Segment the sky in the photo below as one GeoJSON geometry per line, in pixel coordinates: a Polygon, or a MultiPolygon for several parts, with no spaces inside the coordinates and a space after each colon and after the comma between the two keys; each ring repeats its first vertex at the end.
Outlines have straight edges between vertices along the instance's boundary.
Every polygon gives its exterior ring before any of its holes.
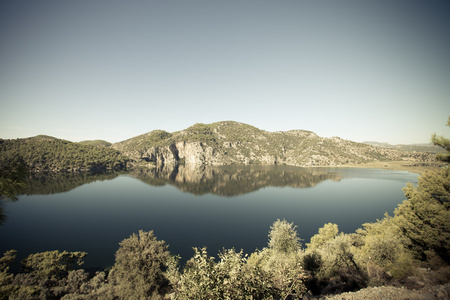
{"type": "Polygon", "coordinates": [[[375,141],[396,144],[428,143],[433,132],[450,138],[450,127],[445,127],[450,109],[450,0],[386,0],[368,1],[354,0],[326,1],[204,0],[147,0],[125,1],[80,0],[74,1],[28,0],[0,1],[0,138],[11,139],[45,134],[72,141],[100,139],[117,142],[157,129],[173,132],[184,129],[196,123],[209,123],[230,120],[246,123],[267,131],[310,130],[323,137],[337,136],[358,142],[375,141]]]}

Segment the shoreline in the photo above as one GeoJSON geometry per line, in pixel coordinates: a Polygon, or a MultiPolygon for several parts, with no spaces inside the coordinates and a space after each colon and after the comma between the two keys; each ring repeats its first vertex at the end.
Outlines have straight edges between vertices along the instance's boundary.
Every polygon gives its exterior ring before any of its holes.
{"type": "Polygon", "coordinates": [[[447,164],[436,162],[429,162],[407,161],[374,161],[365,163],[357,164],[345,164],[334,167],[343,168],[366,168],[377,169],[396,170],[407,171],[413,173],[422,174],[426,171],[434,171],[439,170],[447,164]]]}

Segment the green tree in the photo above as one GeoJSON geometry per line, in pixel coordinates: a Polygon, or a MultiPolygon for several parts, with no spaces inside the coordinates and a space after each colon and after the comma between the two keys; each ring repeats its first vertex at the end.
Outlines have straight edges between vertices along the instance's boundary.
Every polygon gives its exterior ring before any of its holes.
{"type": "Polygon", "coordinates": [[[260,251],[257,251],[250,256],[248,263],[261,269],[268,274],[270,280],[278,291],[281,299],[291,296],[301,297],[307,290],[304,283],[305,277],[305,273],[302,267],[302,258],[303,254],[301,250],[301,241],[296,230],[297,226],[284,220],[278,220],[270,227],[268,247],[260,251]]]}
{"type": "Polygon", "coordinates": [[[85,252],[68,252],[66,251],[60,252],[56,250],[54,251],[50,251],[32,254],[31,254],[21,262],[22,264],[22,268],[25,272],[32,273],[36,277],[40,279],[47,279],[58,280],[67,276],[69,271],[73,270],[78,266],[82,266],[84,257],[88,254],[85,252]]]}
{"type": "Polygon", "coordinates": [[[322,264],[319,273],[319,277],[324,281],[336,276],[340,277],[341,281],[345,283],[345,290],[349,290],[365,286],[366,282],[365,274],[357,263],[355,257],[355,250],[353,236],[349,234],[340,233],[339,235],[325,242],[318,252],[320,255],[322,264]]]}
{"type": "MultiPolygon", "coordinates": [[[[22,267],[24,272],[15,275],[10,284],[6,286],[8,294],[8,299],[59,299],[66,293],[74,289],[72,279],[71,282],[72,288],[64,286],[67,278],[75,268],[83,263],[83,259],[87,254],[84,252],[69,252],[50,251],[46,252],[32,254],[22,261],[22,267]]],[[[78,284],[81,284],[81,280],[86,279],[88,275],[82,270],[77,270],[78,284]]]]}
{"type": "Polygon", "coordinates": [[[2,258],[0,258],[0,299],[8,299],[9,296],[15,288],[12,284],[13,274],[8,273],[10,265],[14,262],[16,255],[16,251],[14,250],[10,250],[4,253],[2,258]]]}
{"type": "Polygon", "coordinates": [[[127,299],[133,297],[136,299],[158,298],[158,295],[163,295],[169,290],[169,282],[165,275],[165,271],[167,268],[170,255],[167,244],[163,241],[159,241],[154,235],[153,231],[147,232],[140,230],[138,234],[134,234],[120,243],[120,247],[116,253],[116,258],[115,263],[108,278],[116,287],[117,294],[120,298],[127,299]]]}
{"type": "Polygon", "coordinates": [[[419,178],[419,182],[417,187],[409,183],[403,190],[407,199],[395,210],[394,222],[398,226],[402,233],[408,240],[408,246],[414,253],[417,258],[421,260],[429,260],[436,256],[449,265],[450,258],[450,169],[446,168],[438,172],[426,172],[419,178]]]}
{"type": "Polygon", "coordinates": [[[26,164],[22,157],[18,156],[12,157],[0,157],[0,200],[4,199],[17,200],[17,196],[28,186],[28,182],[27,178],[28,174],[28,169],[26,164]]]}
{"type": "Polygon", "coordinates": [[[268,245],[270,249],[280,253],[294,253],[301,249],[300,237],[299,239],[296,229],[298,227],[292,224],[294,223],[289,223],[285,220],[282,221],[278,219],[270,228],[269,237],[269,241],[268,245]]]}
{"type": "MultiPolygon", "coordinates": [[[[447,162],[450,162],[450,139],[447,139],[442,136],[438,136],[435,134],[433,134],[431,138],[432,143],[443,148],[448,152],[444,154],[438,154],[436,158],[439,160],[447,162]]],[[[450,117],[449,115],[446,125],[449,126],[450,126],[450,117]]]]}
{"type": "Polygon", "coordinates": [[[314,250],[319,248],[323,246],[327,241],[332,239],[336,237],[339,233],[338,224],[328,223],[321,228],[319,230],[318,234],[314,235],[311,239],[310,243],[305,244],[307,245],[308,250],[314,250]]]}
{"type": "Polygon", "coordinates": [[[406,239],[401,233],[398,227],[394,224],[393,219],[386,214],[384,218],[373,223],[367,223],[363,224],[364,229],[358,229],[357,232],[361,237],[362,245],[359,249],[358,254],[359,263],[366,268],[368,276],[377,280],[383,279],[388,272],[395,278],[401,279],[407,276],[411,272],[414,265],[412,254],[405,247],[406,239]]]}

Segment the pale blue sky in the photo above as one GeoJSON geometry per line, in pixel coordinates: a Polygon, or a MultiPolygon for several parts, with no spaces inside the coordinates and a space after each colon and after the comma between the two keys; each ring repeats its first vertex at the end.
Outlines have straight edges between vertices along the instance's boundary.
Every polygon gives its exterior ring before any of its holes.
{"type": "Polygon", "coordinates": [[[268,131],[299,129],[311,130],[324,137],[338,136],[359,142],[371,140],[396,144],[428,142],[433,132],[450,137],[450,129],[445,124],[450,113],[450,4],[448,0],[325,1],[263,1],[259,0],[195,1],[102,1],[98,0],[54,1],[19,1],[0,2],[0,138],[17,138],[45,134],[73,141],[100,138],[114,143],[158,128],[172,132],[196,124],[229,120],[240,121],[268,131]]]}

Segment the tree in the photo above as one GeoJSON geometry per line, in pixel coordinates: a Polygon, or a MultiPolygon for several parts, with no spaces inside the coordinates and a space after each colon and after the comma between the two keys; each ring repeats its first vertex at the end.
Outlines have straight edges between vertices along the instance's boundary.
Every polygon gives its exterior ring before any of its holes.
{"type": "Polygon", "coordinates": [[[126,299],[133,297],[139,299],[155,298],[166,293],[169,287],[169,282],[164,273],[168,265],[170,255],[167,244],[163,241],[159,241],[154,235],[153,231],[147,232],[140,230],[138,234],[134,234],[120,243],[120,247],[116,253],[116,258],[115,263],[111,271],[109,278],[117,288],[116,290],[119,297],[126,299]]]}
{"type": "Polygon", "coordinates": [[[304,283],[305,279],[305,273],[302,267],[302,255],[300,239],[296,230],[297,226],[293,225],[293,223],[289,223],[285,220],[278,220],[270,227],[268,247],[254,253],[249,257],[249,263],[255,267],[260,268],[267,273],[275,288],[279,290],[280,300],[290,296],[300,297],[307,291],[304,283]]]}
{"type": "Polygon", "coordinates": [[[403,278],[407,276],[412,269],[413,265],[413,258],[411,253],[405,248],[406,240],[400,231],[398,227],[394,224],[393,219],[386,214],[384,218],[373,223],[367,223],[363,224],[364,229],[358,229],[357,232],[362,239],[363,245],[359,248],[358,255],[360,264],[366,267],[368,276],[378,280],[383,279],[388,272],[395,278],[403,278]]]}
{"type": "Polygon", "coordinates": [[[0,158],[0,200],[4,199],[17,200],[17,196],[28,186],[27,175],[28,177],[28,169],[26,164],[22,157],[18,156],[12,157],[4,157],[0,158]]]}
{"type": "Polygon", "coordinates": [[[300,250],[301,244],[296,230],[297,226],[294,226],[293,223],[289,223],[285,220],[281,221],[279,219],[270,227],[271,231],[269,233],[269,248],[277,252],[286,254],[289,253],[294,253],[299,250],[300,250]]]}
{"type": "Polygon", "coordinates": [[[74,270],[78,264],[78,266],[83,265],[83,258],[88,254],[85,252],[68,252],[66,251],[60,252],[56,250],[54,251],[50,251],[32,254],[31,254],[21,262],[23,270],[34,275],[40,279],[45,279],[58,280],[67,276],[69,271],[74,270]]]}
{"type": "Polygon", "coordinates": [[[12,284],[13,274],[8,273],[10,265],[14,262],[16,255],[16,250],[9,250],[2,255],[4,256],[0,258],[0,299],[8,299],[8,297],[12,292],[15,288],[12,284]]]}
{"type": "Polygon", "coordinates": [[[421,260],[429,260],[433,257],[438,257],[448,264],[450,263],[450,168],[446,168],[438,172],[426,172],[419,178],[419,182],[417,187],[409,183],[403,190],[407,199],[395,210],[394,222],[398,226],[402,233],[408,240],[408,246],[414,253],[417,258],[421,260]]]}
{"type": "MultiPolygon", "coordinates": [[[[65,287],[67,281],[66,278],[73,272],[78,275],[78,286],[82,284],[81,281],[87,278],[87,274],[82,270],[73,271],[77,266],[83,264],[83,259],[87,254],[84,252],[71,252],[47,251],[49,252],[36,253],[30,255],[22,261],[22,268],[24,272],[16,275],[10,279],[6,286],[2,287],[0,295],[6,299],[59,299],[66,293],[74,289],[73,279],[71,283],[72,287],[65,287]]],[[[5,252],[6,262],[11,262],[15,255],[14,251],[5,252]]]]}
{"type": "MultiPolygon", "coordinates": [[[[431,138],[432,143],[443,148],[448,152],[444,154],[439,154],[435,157],[439,160],[447,162],[450,162],[450,139],[447,139],[442,136],[438,136],[434,133],[431,138]]],[[[450,117],[449,115],[446,125],[450,127],[450,117]]]]}
{"type": "Polygon", "coordinates": [[[308,248],[308,250],[314,250],[319,248],[323,246],[327,241],[332,239],[337,236],[339,232],[338,225],[336,224],[331,223],[327,223],[321,228],[319,230],[318,234],[314,235],[311,239],[311,242],[306,244],[308,248]]]}

